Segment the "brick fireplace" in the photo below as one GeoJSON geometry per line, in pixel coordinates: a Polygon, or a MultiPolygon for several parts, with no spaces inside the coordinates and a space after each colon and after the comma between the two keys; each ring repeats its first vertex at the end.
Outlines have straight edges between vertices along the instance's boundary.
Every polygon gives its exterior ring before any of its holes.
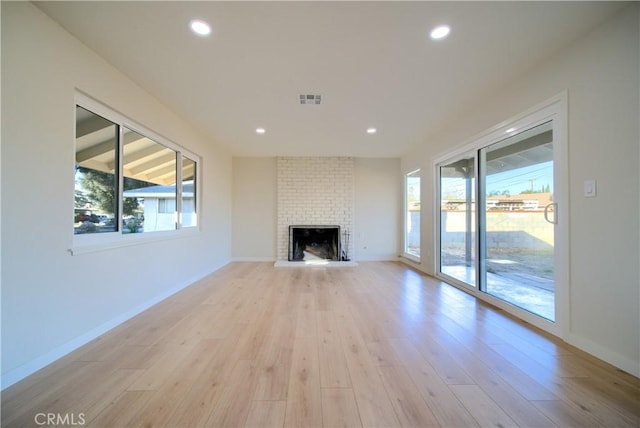
{"type": "Polygon", "coordinates": [[[301,225],[328,226],[340,226],[340,241],[344,251],[352,258],[353,252],[353,239],[349,238],[349,245],[345,248],[345,233],[351,234],[353,230],[354,204],[354,178],[355,162],[353,158],[345,157],[278,157],[277,162],[277,260],[287,261],[289,257],[289,226],[301,225]]]}

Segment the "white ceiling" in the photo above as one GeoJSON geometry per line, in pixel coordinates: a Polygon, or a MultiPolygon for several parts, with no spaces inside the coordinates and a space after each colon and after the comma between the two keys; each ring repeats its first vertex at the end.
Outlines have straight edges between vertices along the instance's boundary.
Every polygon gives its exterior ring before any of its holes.
{"type": "Polygon", "coordinates": [[[162,2],[36,2],[42,10],[138,84],[238,156],[325,156],[400,157],[416,144],[425,143],[429,135],[490,93],[577,39],[625,5],[614,2],[162,2]],[[210,22],[214,32],[207,38],[197,37],[188,30],[188,22],[195,17],[210,22]],[[453,27],[450,37],[435,43],[427,35],[433,26],[444,23],[453,27]],[[300,105],[299,94],[322,94],[322,105],[300,105]],[[365,132],[368,127],[376,127],[379,132],[371,136],[365,132]],[[254,133],[258,126],[266,128],[264,136],[254,133]]]}

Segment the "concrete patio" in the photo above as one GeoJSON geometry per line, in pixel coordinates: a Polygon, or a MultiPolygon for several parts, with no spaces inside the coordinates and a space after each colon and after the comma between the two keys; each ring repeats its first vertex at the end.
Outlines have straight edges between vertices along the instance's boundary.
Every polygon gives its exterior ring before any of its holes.
{"type": "MultiPolygon", "coordinates": [[[[555,307],[554,284],[552,280],[520,272],[501,272],[497,273],[487,272],[487,293],[491,295],[549,320],[555,321],[555,307]]],[[[475,282],[475,268],[462,265],[442,266],[442,272],[456,279],[469,283],[475,282]]]]}

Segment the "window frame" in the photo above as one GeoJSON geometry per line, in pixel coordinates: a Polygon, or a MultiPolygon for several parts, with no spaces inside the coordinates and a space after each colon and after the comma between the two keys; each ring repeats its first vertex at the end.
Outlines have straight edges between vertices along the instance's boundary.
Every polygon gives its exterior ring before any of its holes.
{"type": "MultiPolygon", "coordinates": [[[[417,256],[407,251],[408,245],[408,223],[407,219],[408,215],[408,178],[414,174],[419,173],[420,187],[422,190],[422,179],[421,168],[415,168],[403,175],[404,179],[403,188],[404,186],[403,199],[403,247],[402,251],[403,257],[414,262],[419,263],[421,262],[421,255],[417,256]]],[[[420,202],[422,202],[421,190],[420,191],[420,202]]],[[[421,231],[420,233],[420,243],[421,241],[421,231]]],[[[422,205],[420,211],[422,213],[422,205]]],[[[419,218],[422,219],[422,214],[419,218]]]]}
{"type": "Polygon", "coordinates": [[[193,159],[187,154],[183,153],[179,167],[181,171],[181,177],[179,199],[176,199],[176,204],[179,204],[180,208],[178,211],[178,205],[176,206],[177,220],[181,228],[197,227],[199,223],[198,219],[200,194],[199,193],[199,184],[198,182],[200,173],[198,170],[198,165],[200,164],[200,160],[193,159]],[[185,226],[185,213],[184,206],[185,199],[184,195],[185,187],[184,171],[185,167],[185,160],[191,161],[194,165],[193,176],[193,191],[192,189],[193,197],[192,210],[188,211],[189,218],[193,217],[194,224],[185,226]]]}
{"type": "MultiPolygon", "coordinates": [[[[474,234],[472,247],[474,278],[474,283],[472,284],[463,281],[455,277],[442,272],[442,197],[442,168],[449,164],[463,160],[473,159],[473,176],[474,184],[472,185],[474,196],[473,203],[476,207],[478,204],[477,192],[475,192],[478,181],[479,162],[477,154],[474,150],[467,147],[464,150],[455,152],[455,154],[447,158],[443,158],[438,162],[434,162],[435,182],[435,192],[434,219],[437,219],[434,223],[435,232],[434,237],[434,274],[452,284],[464,289],[475,291],[479,288],[479,260],[477,256],[480,250],[479,246],[478,233],[480,226],[477,215],[473,215],[471,230],[474,234]]],[[[467,209],[474,212],[475,208],[467,207],[467,209]]]]}
{"type": "MultiPolygon", "coordinates": [[[[188,150],[149,128],[129,118],[90,96],[77,90],[74,97],[73,149],[71,155],[73,168],[70,169],[75,172],[76,158],[76,140],[75,136],[76,122],[75,108],[79,106],[114,123],[118,128],[117,156],[118,208],[116,218],[119,224],[122,220],[123,186],[123,129],[126,128],[154,141],[176,153],[176,229],[161,231],[151,231],[143,233],[124,233],[121,225],[113,232],[82,234],[73,234],[72,246],[69,250],[70,255],[77,255],[157,241],[179,238],[200,233],[200,220],[197,215],[200,211],[201,196],[200,192],[201,186],[200,180],[202,175],[201,167],[202,163],[201,157],[192,151],[188,150]],[[182,158],[187,158],[195,162],[195,212],[196,220],[194,225],[183,225],[180,220],[182,193],[182,158]]],[[[71,175],[71,193],[75,195],[75,174],[71,175]]]]}

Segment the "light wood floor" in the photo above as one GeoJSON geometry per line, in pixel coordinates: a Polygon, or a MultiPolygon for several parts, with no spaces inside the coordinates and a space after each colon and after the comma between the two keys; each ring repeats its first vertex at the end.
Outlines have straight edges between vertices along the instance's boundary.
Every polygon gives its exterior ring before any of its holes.
{"type": "Polygon", "coordinates": [[[68,415],[95,427],[144,426],[194,427],[207,426],[301,426],[353,426],[536,427],[575,426],[638,427],[640,423],[640,380],[534,329],[452,287],[414,272],[402,264],[373,262],[347,268],[274,268],[271,263],[233,263],[3,392],[2,397],[2,427],[36,426],[35,415],[41,412],[68,415]]]}

